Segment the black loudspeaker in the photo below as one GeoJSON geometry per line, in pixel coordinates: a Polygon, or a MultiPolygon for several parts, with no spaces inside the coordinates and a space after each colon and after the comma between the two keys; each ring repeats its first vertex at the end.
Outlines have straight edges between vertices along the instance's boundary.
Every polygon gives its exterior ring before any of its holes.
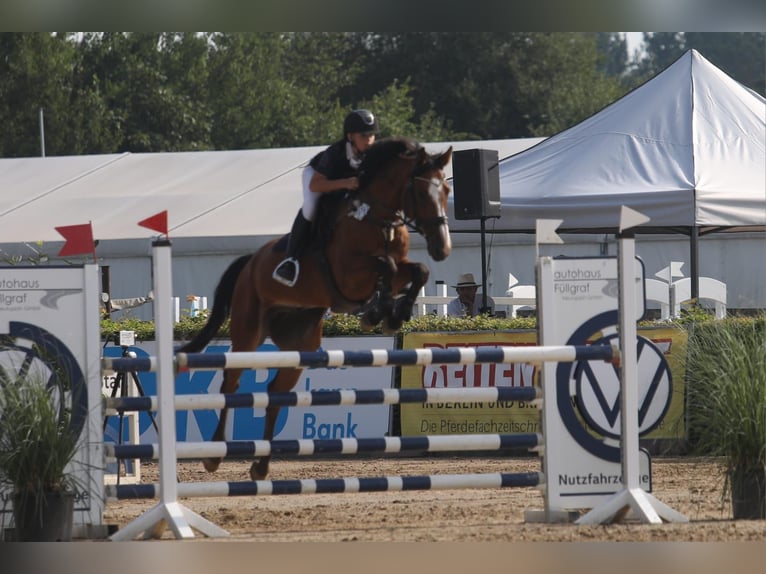
{"type": "Polygon", "coordinates": [[[500,217],[501,204],[500,197],[498,154],[497,150],[475,149],[455,151],[452,157],[455,218],[459,220],[472,220],[493,217],[500,217]]]}

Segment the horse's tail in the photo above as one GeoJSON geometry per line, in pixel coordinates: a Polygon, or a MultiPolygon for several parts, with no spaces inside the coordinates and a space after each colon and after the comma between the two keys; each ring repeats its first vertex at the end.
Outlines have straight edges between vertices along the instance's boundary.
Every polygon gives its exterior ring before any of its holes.
{"type": "Polygon", "coordinates": [[[242,270],[252,256],[246,255],[238,258],[228,267],[222,276],[215,290],[213,305],[206,323],[197,335],[175,351],[179,352],[201,352],[205,347],[215,336],[222,325],[230,315],[232,299],[236,281],[242,270]]]}

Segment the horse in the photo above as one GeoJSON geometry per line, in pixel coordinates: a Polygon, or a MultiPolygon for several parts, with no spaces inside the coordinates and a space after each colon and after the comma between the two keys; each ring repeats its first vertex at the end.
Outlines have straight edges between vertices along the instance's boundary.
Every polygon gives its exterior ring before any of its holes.
{"type": "MultiPolygon", "coordinates": [[[[360,315],[362,328],[370,329],[380,324],[384,333],[394,333],[411,318],[414,302],[430,273],[426,265],[408,260],[410,228],[425,237],[428,255],[436,261],[444,260],[452,250],[447,214],[447,203],[450,190],[444,171],[452,156],[452,147],[440,154],[430,154],[415,141],[407,138],[380,139],[368,150],[360,168],[360,184],[358,190],[340,198],[322,219],[330,222],[313,242],[319,246],[300,256],[300,275],[294,287],[285,287],[272,278],[272,272],[283,257],[287,236],[270,241],[252,254],[239,257],[224,271],[214,292],[214,301],[205,325],[192,340],[178,348],[176,352],[201,352],[229,318],[232,353],[255,351],[268,336],[280,350],[317,351],[321,342],[323,321],[328,311],[360,315]]],[[[268,392],[289,392],[298,381],[302,368],[281,368],[268,386],[268,392]]],[[[234,393],[238,388],[242,369],[224,370],[221,393],[234,393]]],[[[272,440],[279,407],[266,407],[263,440],[272,440]]],[[[268,473],[270,456],[263,456],[252,463],[249,475],[254,480],[264,479],[268,473]]],[[[224,441],[227,409],[223,407],[212,440],[224,441]]],[[[204,468],[212,473],[220,466],[221,458],[203,459],[204,468]]]]}

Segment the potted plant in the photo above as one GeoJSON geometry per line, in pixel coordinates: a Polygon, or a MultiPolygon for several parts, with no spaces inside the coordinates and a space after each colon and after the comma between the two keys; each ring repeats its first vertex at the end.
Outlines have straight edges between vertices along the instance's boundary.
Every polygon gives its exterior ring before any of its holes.
{"type": "Polygon", "coordinates": [[[78,480],[69,467],[78,451],[79,437],[71,429],[71,409],[65,408],[62,397],[65,390],[56,385],[48,386],[50,378],[41,372],[31,372],[27,369],[7,369],[0,366],[0,486],[11,493],[13,509],[15,541],[62,541],[71,539],[74,496],[78,480]]]}
{"type": "Polygon", "coordinates": [[[734,519],[766,519],[766,315],[755,318],[734,318],[693,325],[689,338],[687,361],[687,430],[692,450],[699,454],[722,457],[724,465],[723,501],[730,495],[734,519]]]}

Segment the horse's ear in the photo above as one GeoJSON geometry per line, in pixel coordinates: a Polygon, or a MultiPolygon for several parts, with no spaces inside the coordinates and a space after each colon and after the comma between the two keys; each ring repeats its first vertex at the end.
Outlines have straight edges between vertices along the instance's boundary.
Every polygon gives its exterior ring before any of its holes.
{"type": "Polygon", "coordinates": [[[451,160],[453,149],[451,145],[447,150],[440,156],[436,159],[435,163],[441,167],[439,168],[444,168],[451,160]]]}
{"type": "Polygon", "coordinates": [[[419,148],[417,149],[409,149],[399,154],[399,158],[410,160],[415,160],[416,164],[423,164],[428,157],[428,155],[424,148],[419,148]]]}

